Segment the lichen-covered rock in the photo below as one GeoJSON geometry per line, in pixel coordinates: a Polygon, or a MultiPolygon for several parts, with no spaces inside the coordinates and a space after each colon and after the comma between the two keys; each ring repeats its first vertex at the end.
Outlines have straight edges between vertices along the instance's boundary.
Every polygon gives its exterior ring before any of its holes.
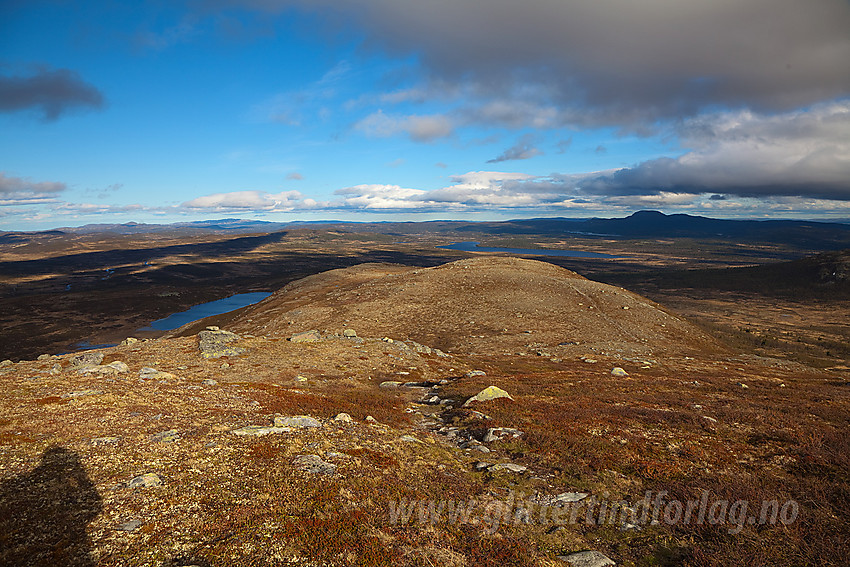
{"type": "Polygon", "coordinates": [[[166,380],[178,378],[174,374],[166,372],[150,367],[143,367],[139,373],[139,377],[144,380],[166,380]]]}
{"type": "Polygon", "coordinates": [[[343,336],[347,338],[356,338],[357,334],[355,330],[351,329],[345,329],[343,332],[343,336]]]}
{"type": "Polygon", "coordinates": [[[168,430],[157,433],[151,436],[151,440],[155,442],[171,443],[176,441],[180,439],[180,435],[178,431],[171,429],[173,430],[168,430]]]}
{"type": "Polygon", "coordinates": [[[468,400],[464,405],[464,407],[468,406],[475,402],[481,402],[488,401],[500,398],[507,398],[513,400],[513,398],[505,391],[500,388],[491,385],[486,388],[468,400]]]}
{"type": "Polygon", "coordinates": [[[623,368],[619,367],[616,367],[612,369],[611,374],[613,376],[619,377],[623,377],[628,376],[628,374],[623,368]]]}
{"type": "Polygon", "coordinates": [[[241,338],[234,333],[228,331],[218,330],[206,330],[198,333],[199,341],[199,347],[202,357],[206,359],[217,358],[224,356],[238,356],[247,352],[245,348],[233,346],[228,344],[241,338]]]}
{"type": "Polygon", "coordinates": [[[232,430],[231,433],[238,436],[257,437],[266,435],[283,433],[292,431],[292,429],[288,427],[262,426],[253,425],[249,425],[238,429],[232,430]]]}
{"type": "Polygon", "coordinates": [[[527,471],[527,467],[518,464],[512,463],[499,463],[487,467],[488,472],[496,472],[505,471],[515,473],[521,473],[527,471]]]}
{"type": "Polygon", "coordinates": [[[157,474],[151,473],[147,473],[133,478],[127,484],[128,488],[155,487],[161,486],[163,483],[161,478],[157,474]]]}
{"type": "Polygon", "coordinates": [[[318,474],[331,475],[336,472],[337,466],[322,460],[318,455],[314,455],[299,455],[294,460],[294,464],[301,470],[311,474],[318,474]]]}
{"type": "Polygon", "coordinates": [[[101,364],[104,357],[103,353],[89,351],[72,356],[69,361],[71,366],[81,368],[86,367],[97,366],[101,364]]]}
{"type": "Polygon", "coordinates": [[[334,417],[334,420],[340,422],[351,422],[353,421],[352,417],[348,414],[343,412],[338,414],[334,417]]]}
{"type": "Polygon", "coordinates": [[[83,374],[89,374],[94,373],[108,375],[116,375],[125,373],[129,371],[129,366],[125,363],[121,361],[115,361],[106,365],[84,366],[79,368],[78,373],[83,374]]]}
{"type": "Polygon", "coordinates": [[[523,432],[517,429],[499,427],[501,428],[489,428],[484,436],[483,441],[487,443],[495,441],[500,441],[508,438],[512,439],[517,438],[523,435],[523,432]]]}
{"type": "Polygon", "coordinates": [[[568,563],[573,567],[607,567],[616,565],[615,562],[600,552],[594,551],[584,551],[562,556],[558,556],[558,558],[568,563]]]}
{"type": "Polygon", "coordinates": [[[274,423],[275,427],[307,428],[313,428],[322,427],[322,423],[312,417],[303,415],[299,416],[278,416],[274,418],[274,423]]]}

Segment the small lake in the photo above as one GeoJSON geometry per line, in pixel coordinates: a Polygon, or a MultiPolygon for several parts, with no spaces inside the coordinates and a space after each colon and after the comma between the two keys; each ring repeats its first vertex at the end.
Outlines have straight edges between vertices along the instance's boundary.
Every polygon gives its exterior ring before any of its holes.
{"type": "Polygon", "coordinates": [[[537,255],[566,257],[585,258],[622,258],[619,256],[594,252],[566,250],[540,249],[501,248],[497,247],[485,247],[479,246],[479,242],[469,241],[467,242],[457,242],[450,245],[436,246],[438,248],[471,252],[497,252],[526,255],[537,255]]]}
{"type": "Polygon", "coordinates": [[[185,311],[173,314],[165,318],[153,322],[147,327],[138,330],[142,331],[167,331],[176,329],[186,324],[206,317],[222,314],[254,304],[270,296],[270,292],[255,292],[235,295],[211,302],[196,305],[185,311]]]}

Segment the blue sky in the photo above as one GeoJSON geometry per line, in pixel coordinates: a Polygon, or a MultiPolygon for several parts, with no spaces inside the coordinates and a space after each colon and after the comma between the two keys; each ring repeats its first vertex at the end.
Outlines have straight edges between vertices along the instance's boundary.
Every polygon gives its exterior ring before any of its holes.
{"type": "Polygon", "coordinates": [[[4,1],[0,15],[0,230],[30,230],[90,223],[167,222],[216,218],[388,220],[493,219],[539,216],[623,216],[644,208],[731,218],[850,218],[850,4],[845,0],[712,0],[708,1],[446,0],[411,2],[404,0],[237,0],[149,2],[4,1]]]}

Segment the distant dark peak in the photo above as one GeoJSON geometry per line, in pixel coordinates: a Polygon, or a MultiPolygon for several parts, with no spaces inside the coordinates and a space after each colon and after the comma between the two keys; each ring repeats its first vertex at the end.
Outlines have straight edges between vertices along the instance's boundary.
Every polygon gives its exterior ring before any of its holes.
{"type": "Polygon", "coordinates": [[[638,220],[649,219],[657,219],[669,216],[659,211],[649,210],[644,210],[635,212],[627,218],[638,220]]]}

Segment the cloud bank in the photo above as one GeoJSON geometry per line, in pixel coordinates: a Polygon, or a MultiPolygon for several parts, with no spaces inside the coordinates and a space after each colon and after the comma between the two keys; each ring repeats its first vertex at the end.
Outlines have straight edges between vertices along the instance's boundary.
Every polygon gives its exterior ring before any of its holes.
{"type": "Polygon", "coordinates": [[[4,172],[0,172],[0,206],[42,204],[56,201],[57,194],[67,189],[67,185],[59,182],[34,182],[24,178],[8,176],[4,172]]]}
{"type": "MultiPolygon", "coordinates": [[[[333,26],[357,27],[367,33],[366,45],[402,57],[417,54],[426,70],[437,79],[451,83],[465,83],[500,100],[549,102],[562,120],[607,125],[644,124],[696,114],[705,109],[720,106],[767,111],[785,111],[850,94],[850,4],[844,0],[706,0],[683,2],[675,0],[607,0],[599,3],[580,0],[491,0],[485,3],[474,0],[433,0],[425,3],[408,0],[250,0],[231,3],[277,13],[293,6],[318,14],[333,26]]],[[[482,114],[517,114],[517,108],[480,108],[482,114]]]]}

